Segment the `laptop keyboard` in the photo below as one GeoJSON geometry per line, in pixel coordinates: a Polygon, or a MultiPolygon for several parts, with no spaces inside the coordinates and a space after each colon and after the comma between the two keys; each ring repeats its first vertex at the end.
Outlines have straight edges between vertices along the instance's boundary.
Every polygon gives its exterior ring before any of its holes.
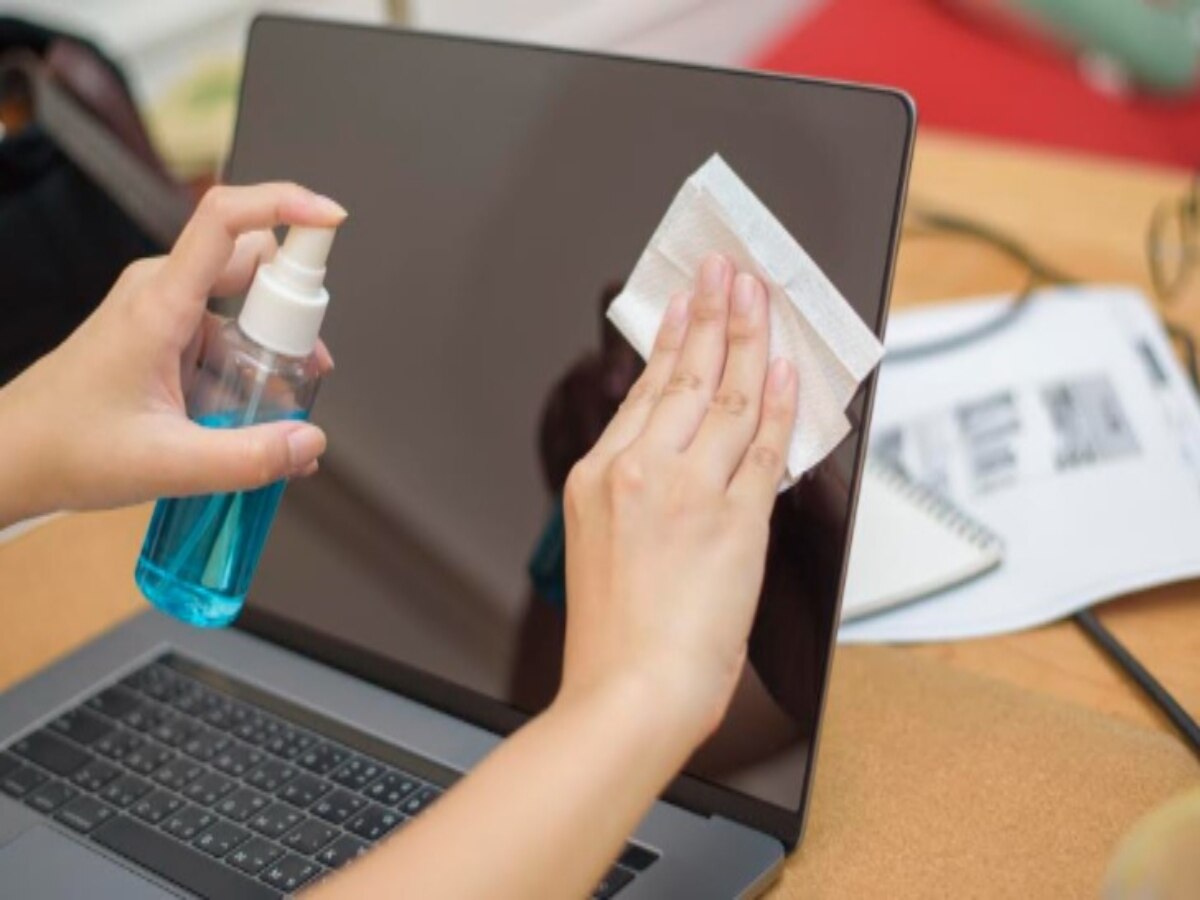
{"type": "MultiPolygon", "coordinates": [[[[341,867],[429,807],[458,775],[429,761],[178,656],[168,655],[100,691],[44,727],[0,750],[0,789],[96,844],[201,897],[255,900],[292,893],[341,867]]],[[[658,859],[658,853],[631,842],[594,892],[596,898],[614,897],[658,859]]]]}

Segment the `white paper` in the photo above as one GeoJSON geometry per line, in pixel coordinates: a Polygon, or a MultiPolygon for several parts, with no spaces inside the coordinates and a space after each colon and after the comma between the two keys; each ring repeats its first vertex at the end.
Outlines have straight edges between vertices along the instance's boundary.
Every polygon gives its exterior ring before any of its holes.
{"type": "MultiPolygon", "coordinates": [[[[904,642],[959,639],[1014,631],[1056,620],[1094,603],[1158,584],[1200,575],[1200,405],[1153,310],[1138,291],[1118,286],[1044,290],[1008,328],[953,352],[885,366],[880,376],[869,450],[940,494],[996,532],[1006,543],[1005,561],[993,572],[948,592],[842,626],[840,640],[904,642]]],[[[993,315],[1004,301],[980,301],[893,315],[887,340],[891,349],[958,331],[993,315]]]]}
{"type": "Polygon", "coordinates": [[[610,305],[608,317],[644,359],[648,357],[670,297],[693,288],[702,260],[712,252],[723,252],[739,270],[751,272],[762,280],[768,291],[771,328],[770,358],[787,357],[796,366],[799,386],[796,424],[789,450],[787,486],[827,456],[851,430],[844,412],[857,389],[882,356],[883,347],[819,267],[719,155],[712,156],[681,188],[638,262],[623,291],[610,305]]]}

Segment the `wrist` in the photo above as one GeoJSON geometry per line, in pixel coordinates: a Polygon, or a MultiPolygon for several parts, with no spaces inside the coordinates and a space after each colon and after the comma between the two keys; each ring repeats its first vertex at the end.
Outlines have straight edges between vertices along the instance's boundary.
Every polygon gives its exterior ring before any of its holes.
{"type": "Polygon", "coordinates": [[[711,731],[714,718],[711,704],[702,702],[688,684],[683,672],[674,673],[664,666],[628,667],[619,673],[584,683],[573,683],[566,678],[549,711],[597,716],[607,719],[610,733],[635,741],[656,757],[673,776],[711,731]]]}
{"type": "Polygon", "coordinates": [[[41,514],[55,511],[57,504],[51,489],[54,479],[48,476],[53,467],[53,443],[46,438],[44,424],[37,415],[38,403],[32,395],[35,390],[36,370],[41,364],[37,363],[0,390],[0,527],[41,514]]]}

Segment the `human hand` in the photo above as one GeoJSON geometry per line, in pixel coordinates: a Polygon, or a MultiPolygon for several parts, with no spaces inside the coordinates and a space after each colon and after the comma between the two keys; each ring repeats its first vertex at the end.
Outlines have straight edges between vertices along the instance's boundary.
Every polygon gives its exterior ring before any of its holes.
{"type": "Polygon", "coordinates": [[[636,681],[639,693],[665,716],[675,716],[675,731],[692,747],[719,725],[745,660],[747,642],[762,581],[770,515],[785,468],[785,455],[795,416],[797,384],[794,368],[782,359],[768,366],[768,314],[765,288],[748,273],[735,275],[728,261],[715,255],[704,262],[694,296],[672,299],[647,366],[594,448],[571,471],[564,494],[567,541],[567,630],[561,698],[614,681],[636,681]]]}
{"type": "MultiPolygon", "coordinates": [[[[0,522],[56,509],[86,509],[129,504],[157,497],[251,489],[285,477],[311,473],[326,445],[325,434],[314,425],[290,420],[235,429],[209,429],[187,420],[184,401],[187,377],[195,367],[204,340],[218,320],[205,310],[208,296],[241,294],[248,286],[259,263],[272,255],[277,247],[270,229],[278,225],[338,226],[346,211],[333,201],[292,183],[274,183],[245,187],[220,187],[209,190],[169,255],[130,264],[97,310],[61,345],[0,392],[0,431],[7,431],[14,442],[6,468],[0,468],[0,482],[13,485],[0,509],[0,522]]],[[[333,362],[322,346],[318,351],[321,366],[328,370],[333,362]]]]}

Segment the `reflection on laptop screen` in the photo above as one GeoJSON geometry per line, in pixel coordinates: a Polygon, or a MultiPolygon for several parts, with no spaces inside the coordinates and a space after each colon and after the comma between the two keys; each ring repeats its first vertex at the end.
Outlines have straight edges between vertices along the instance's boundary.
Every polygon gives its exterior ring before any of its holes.
{"type": "MultiPolygon", "coordinates": [[[[554,696],[564,631],[559,498],[570,465],[588,450],[641,368],[638,358],[602,315],[682,181],[715,151],[720,152],[817,260],[869,325],[879,330],[908,129],[906,108],[894,96],[760,77],[413,35],[348,29],[340,43],[301,23],[276,23],[255,33],[229,180],[297,179],[340,200],[352,213],[334,248],[328,282],[333,298],[323,335],[338,361],[316,404],[315,419],[328,430],[331,445],[318,477],[289,488],[250,596],[250,618],[265,612],[343,649],[398,664],[385,678],[432,702],[458,707],[473,699],[483,721],[498,704],[533,713],[554,696]]],[[[689,773],[792,811],[798,807],[823,685],[845,555],[850,489],[863,436],[857,428],[837,452],[776,503],[763,601],[751,640],[750,659],[726,723],[689,764],[689,773]]],[[[849,411],[856,424],[864,413],[861,395],[849,411]]]]}

